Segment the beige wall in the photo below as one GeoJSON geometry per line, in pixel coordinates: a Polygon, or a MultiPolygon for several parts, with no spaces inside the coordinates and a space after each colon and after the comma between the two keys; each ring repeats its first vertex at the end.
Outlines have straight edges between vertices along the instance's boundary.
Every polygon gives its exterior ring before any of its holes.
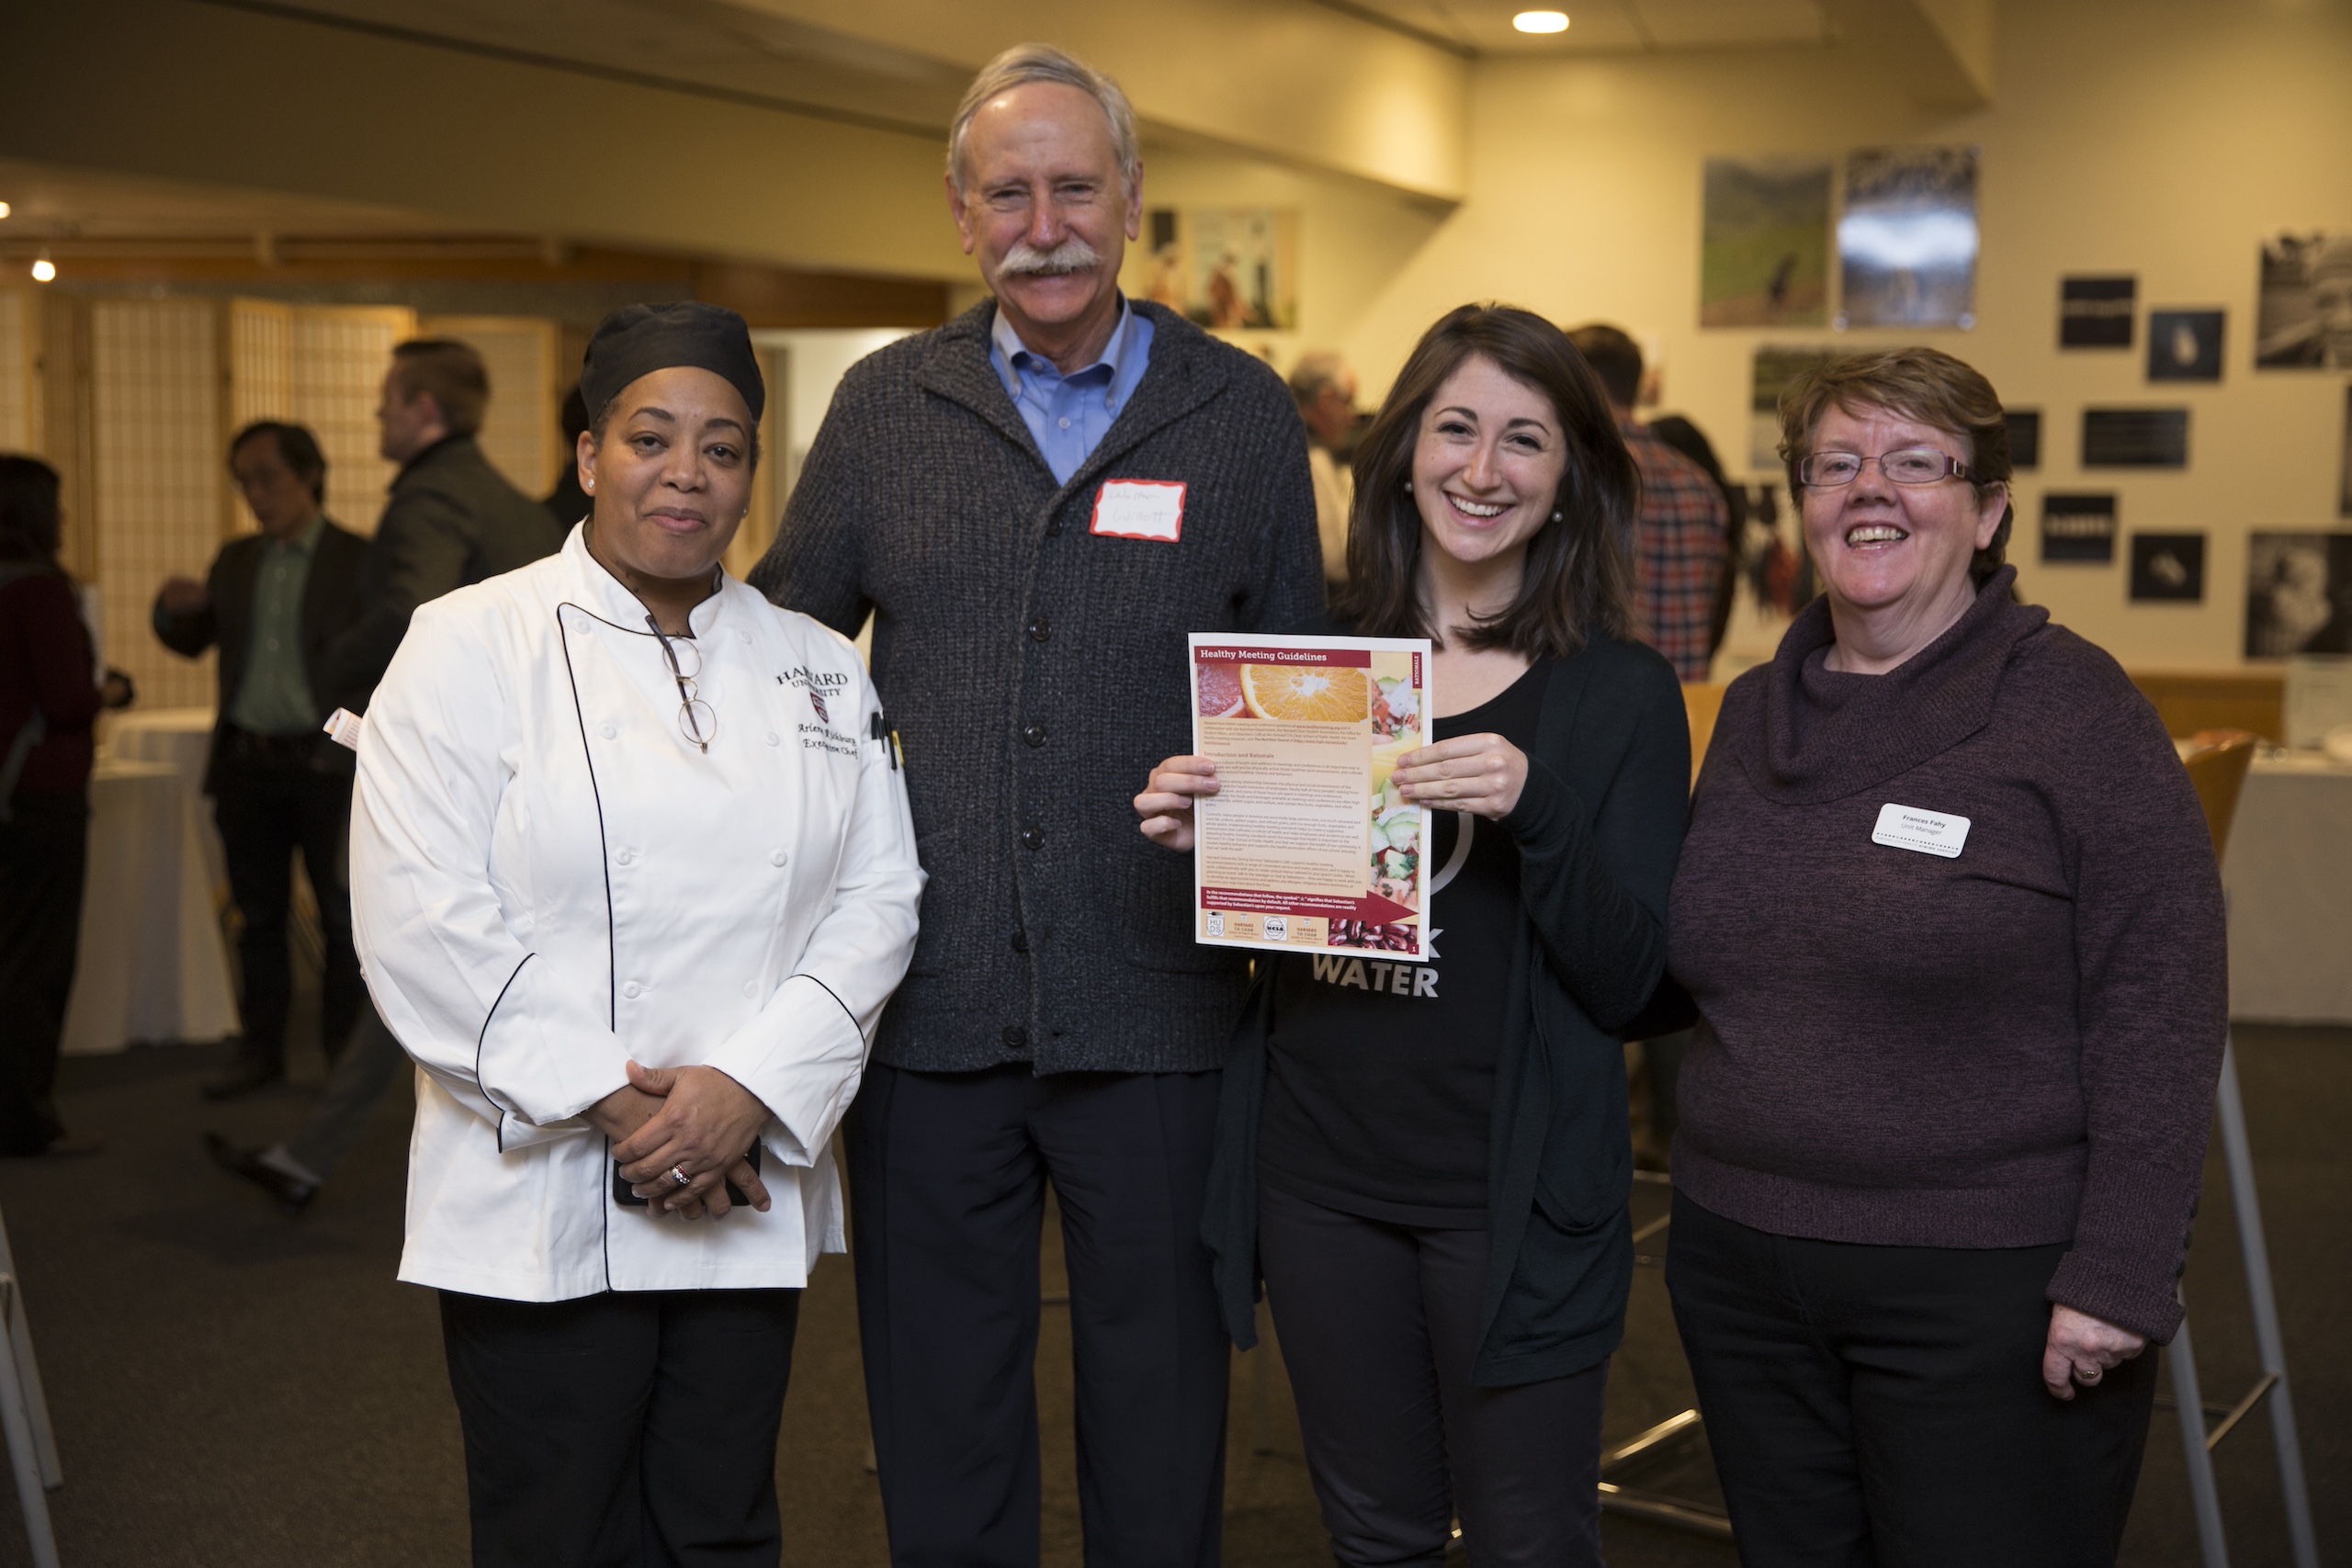
{"type": "Polygon", "coordinates": [[[2044,466],[2022,479],[2015,558],[2028,595],[2132,665],[2235,666],[2243,640],[2245,535],[2254,529],[2334,527],[2346,389],[2342,374],[2251,370],[2257,243],[2281,228],[2352,227],[2352,17],[2339,4],[2230,4],[2220,0],[2029,0],[2000,6],[1996,102],[1986,110],[1948,116],[1914,107],[1895,88],[1848,78],[1829,51],[1480,63],[1473,78],[1469,196],[1339,341],[1366,371],[1367,397],[1385,384],[1425,324],[1455,303],[1493,296],[1570,322],[1610,318],[1664,345],[1667,404],[1699,420],[1734,467],[1744,465],[1749,356],[1758,342],[1878,344],[1922,334],[1697,330],[1701,163],[1711,154],[1842,151],[1891,141],[1982,144],[1984,243],[1975,331],[1925,335],[1984,369],[2010,404],[2044,410],[2044,466]],[[2055,313],[2062,273],[2137,273],[2142,308],[2227,308],[2227,372],[2219,386],[2147,384],[2143,348],[2129,355],[2057,352],[2055,313]],[[2196,606],[2127,605],[2123,546],[2112,568],[2038,565],[2039,496],[2046,488],[2118,492],[2122,530],[2209,532],[2208,595],[2196,606]],[[2075,465],[2081,408],[2089,403],[2190,406],[2192,466],[2183,473],[2085,472],[2075,465]]]}

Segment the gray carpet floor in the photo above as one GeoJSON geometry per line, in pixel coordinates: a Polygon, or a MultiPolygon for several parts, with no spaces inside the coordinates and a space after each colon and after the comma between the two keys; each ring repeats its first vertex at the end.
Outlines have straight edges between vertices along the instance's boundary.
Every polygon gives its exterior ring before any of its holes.
{"type": "MultiPolygon", "coordinates": [[[[212,1048],[172,1047],[67,1063],[59,1102],[74,1127],[107,1137],[106,1154],[76,1162],[0,1162],[0,1192],[48,1387],[67,1482],[51,1501],[65,1564],[253,1566],[460,1564],[467,1555],[460,1445],[429,1292],[395,1283],[408,1107],[404,1094],[384,1107],[349,1168],[299,1222],[211,1168],[198,1142],[207,1125],[257,1144],[288,1130],[316,1095],[317,1058],[300,1058],[294,1086],[222,1109],[203,1105],[195,1086],[220,1059],[212,1048]]],[[[2246,1030],[2238,1043],[2324,1558],[2352,1551],[2352,1296],[2345,1247],[2352,1224],[2352,1030],[2246,1030]]],[[[828,1258],[808,1292],[779,1465],[789,1565],[882,1563],[880,1513],[869,1472],[852,1290],[844,1259],[828,1258]]],[[[1329,1562],[1278,1362],[1269,1367],[1261,1417],[1257,1366],[1235,1357],[1225,1558],[1238,1568],[1329,1562]]],[[[2225,1190],[2214,1162],[2188,1286],[2210,1398],[2231,1400],[2253,1379],[2254,1354],[2225,1190]]],[[[1628,1339],[1613,1368],[1607,1433],[1616,1440],[1688,1405],[1690,1392],[1657,1269],[1636,1279],[1628,1339]]],[[[1080,1562],[1067,1327],[1048,1307],[1037,1375],[1046,1443],[1046,1560],[1080,1562]]],[[[2218,1460],[2236,1563],[2288,1562],[2269,1432],[2258,1415],[2223,1445],[2218,1460]]],[[[2136,1568],[2198,1562],[2177,1428],[2159,1412],[2123,1558],[2136,1568]]],[[[1606,1544],[1618,1565],[1713,1565],[1736,1561],[1728,1545],[1635,1520],[1611,1518],[1606,1544]]],[[[1660,1464],[1642,1483],[1705,1500],[1713,1495],[1702,1451],[1660,1464]]],[[[0,1568],[28,1561],[12,1494],[0,1497],[0,1568]]],[[[1045,1291],[1057,1289],[1058,1260],[1049,1229],[1045,1291]]],[[[1662,1193],[1642,1190],[1637,1219],[1660,1211],[1662,1193]]]]}

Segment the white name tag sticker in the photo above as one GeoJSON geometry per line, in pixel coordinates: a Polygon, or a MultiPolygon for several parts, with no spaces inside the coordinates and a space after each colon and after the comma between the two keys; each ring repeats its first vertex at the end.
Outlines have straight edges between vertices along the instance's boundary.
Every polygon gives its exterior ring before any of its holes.
{"type": "Polygon", "coordinates": [[[1104,482],[1099,492],[1090,531],[1098,536],[1171,543],[1178,542],[1182,532],[1186,485],[1182,482],[1114,479],[1104,482]]]}
{"type": "Polygon", "coordinates": [[[1883,807],[1871,837],[1874,843],[1935,855],[1943,858],[1956,858],[1961,854],[1971,827],[1971,818],[1887,803],[1883,807]]]}

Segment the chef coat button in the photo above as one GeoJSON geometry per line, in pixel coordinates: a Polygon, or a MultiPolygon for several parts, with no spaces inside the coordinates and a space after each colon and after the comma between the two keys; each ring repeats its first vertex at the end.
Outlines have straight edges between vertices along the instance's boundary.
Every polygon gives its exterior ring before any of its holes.
{"type": "Polygon", "coordinates": [[[779,849],[773,852],[770,858],[773,865],[779,868],[785,867],[788,862],[788,856],[786,851],[779,849]]]}
{"type": "Polygon", "coordinates": [[[1042,643],[1047,641],[1050,634],[1047,619],[1043,615],[1033,617],[1024,629],[1027,636],[1036,642],[1042,643]]]}
{"type": "Polygon", "coordinates": [[[1022,739],[1032,748],[1042,747],[1046,739],[1046,731],[1043,726],[1032,723],[1021,731],[1022,739]]]}
{"type": "Polygon", "coordinates": [[[617,852],[616,859],[618,863],[624,866],[631,864],[636,857],[633,850],[624,849],[617,852]]]}
{"type": "Polygon", "coordinates": [[[636,982],[628,982],[623,987],[623,996],[633,999],[640,996],[642,989],[641,986],[636,982]]]}
{"type": "Polygon", "coordinates": [[[1025,953],[1030,951],[1029,942],[1024,931],[1015,929],[1010,939],[1012,950],[1018,953],[1025,953]]]}
{"type": "Polygon", "coordinates": [[[739,630],[739,641],[748,645],[752,639],[748,631],[739,630]]]}
{"type": "Polygon", "coordinates": [[[616,727],[609,722],[600,724],[599,732],[602,737],[607,739],[615,739],[616,732],[616,727]]]}
{"type": "Polygon", "coordinates": [[[766,744],[776,747],[780,742],[779,736],[775,732],[771,731],[766,734],[765,739],[766,744]]]}
{"type": "Polygon", "coordinates": [[[1033,852],[1041,849],[1046,838],[1040,829],[1033,827],[1023,829],[1019,839],[1023,845],[1033,852]]]}
{"type": "Polygon", "coordinates": [[[1028,1041],[1028,1032],[1024,1027],[1018,1025],[1008,1025],[1002,1032],[1003,1042],[1009,1048],[1019,1049],[1025,1047],[1028,1041]]]}
{"type": "Polygon", "coordinates": [[[756,982],[747,980],[741,987],[742,995],[747,998],[755,998],[757,988],[756,982]]]}

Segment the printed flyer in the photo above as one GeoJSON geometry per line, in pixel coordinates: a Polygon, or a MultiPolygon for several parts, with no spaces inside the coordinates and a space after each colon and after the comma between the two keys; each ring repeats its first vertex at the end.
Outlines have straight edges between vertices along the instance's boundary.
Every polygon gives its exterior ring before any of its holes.
{"type": "Polygon", "coordinates": [[[1197,938],[1202,943],[1259,949],[1357,949],[1425,958],[1427,810],[1400,799],[1390,779],[1399,757],[1423,745],[1430,698],[1430,649],[1427,639],[1191,635],[1190,645],[1195,752],[1215,760],[1221,790],[1196,808],[1197,938]]]}

